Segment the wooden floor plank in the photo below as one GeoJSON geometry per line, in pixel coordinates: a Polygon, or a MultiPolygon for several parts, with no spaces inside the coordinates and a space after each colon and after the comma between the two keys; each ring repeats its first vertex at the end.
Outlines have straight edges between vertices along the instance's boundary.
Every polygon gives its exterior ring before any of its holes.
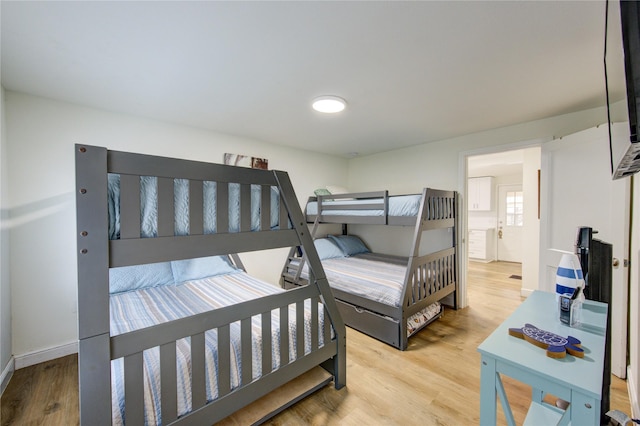
{"type": "MultiPolygon", "coordinates": [[[[479,424],[480,357],[475,348],[524,300],[520,296],[521,280],[508,277],[521,274],[520,264],[501,262],[483,263],[471,262],[469,266],[468,307],[457,311],[447,309],[443,317],[422,330],[409,340],[409,350],[402,352],[352,329],[347,329],[347,387],[339,391],[331,386],[325,387],[268,421],[267,425],[446,425],[479,424]]],[[[0,425],[78,425],[78,400],[77,355],[72,355],[16,371],[1,399],[0,425]]],[[[503,381],[517,423],[522,424],[530,399],[531,388],[505,376],[503,381]]],[[[612,375],[611,407],[630,414],[630,405],[625,381],[612,375]]],[[[498,425],[507,424],[498,404],[498,425]]],[[[242,416],[226,419],[233,424],[243,424],[242,416]]],[[[246,413],[254,416],[253,408],[246,413]]]]}
{"type": "Polygon", "coordinates": [[[77,355],[76,354],[17,370],[14,374],[2,397],[0,405],[0,424],[5,425],[71,425],[79,423],[78,394],[77,355]]]}

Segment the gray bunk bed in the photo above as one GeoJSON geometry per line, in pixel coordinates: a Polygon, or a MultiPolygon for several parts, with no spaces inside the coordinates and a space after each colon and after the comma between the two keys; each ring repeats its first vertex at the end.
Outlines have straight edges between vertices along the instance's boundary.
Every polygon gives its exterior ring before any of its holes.
{"type": "Polygon", "coordinates": [[[316,389],[333,381],[337,389],[346,385],[346,345],[344,325],[332,294],[287,173],[280,171],[267,171],[115,151],[87,145],[75,145],[78,270],[80,423],[84,425],[135,424],[213,424],[315,367],[322,366],[332,375],[316,389]],[[302,247],[315,278],[314,284],[286,291],[247,275],[237,253],[280,247],[302,247]]]}
{"type": "MultiPolygon", "coordinates": [[[[314,223],[312,233],[316,233],[319,224],[342,224],[342,234],[348,234],[347,224],[372,224],[415,227],[408,258],[380,254],[366,253],[351,255],[347,253],[344,258],[322,260],[326,274],[346,325],[363,332],[401,350],[407,350],[409,337],[442,315],[441,307],[433,304],[447,297],[449,305],[457,310],[458,268],[457,242],[458,216],[458,198],[456,192],[424,188],[421,195],[388,196],[388,191],[326,195],[309,198],[306,208],[307,222],[314,223]],[[449,228],[450,234],[445,245],[425,254],[423,245],[430,232],[449,228]],[[398,295],[395,300],[371,297],[378,290],[377,285],[386,280],[394,281],[398,295]],[[419,317],[426,317],[416,328],[407,322],[419,317]],[[439,310],[434,313],[434,306],[439,310]]],[[[307,256],[303,247],[291,249],[282,272],[281,287],[288,288],[307,285],[313,273],[308,271],[307,256]]]]}

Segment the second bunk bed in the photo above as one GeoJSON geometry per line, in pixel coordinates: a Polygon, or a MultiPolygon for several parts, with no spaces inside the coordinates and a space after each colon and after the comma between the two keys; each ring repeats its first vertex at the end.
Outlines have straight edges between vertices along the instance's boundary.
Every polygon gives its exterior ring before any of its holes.
{"type": "MultiPolygon", "coordinates": [[[[315,236],[320,224],[342,224],[342,235],[330,235],[326,238],[315,238],[315,245],[345,324],[401,350],[406,350],[411,336],[442,315],[444,298],[448,304],[457,310],[459,268],[457,246],[458,212],[458,197],[455,191],[424,188],[421,194],[389,196],[388,191],[322,195],[310,197],[305,210],[307,223],[313,223],[312,232],[315,236]],[[402,257],[370,252],[359,238],[348,234],[348,224],[408,226],[414,229],[408,257],[402,257]],[[437,232],[438,245],[428,244],[430,237],[437,232]]],[[[308,269],[304,250],[300,247],[292,249],[282,271],[281,284],[285,289],[305,285],[312,275],[308,269]]]]}

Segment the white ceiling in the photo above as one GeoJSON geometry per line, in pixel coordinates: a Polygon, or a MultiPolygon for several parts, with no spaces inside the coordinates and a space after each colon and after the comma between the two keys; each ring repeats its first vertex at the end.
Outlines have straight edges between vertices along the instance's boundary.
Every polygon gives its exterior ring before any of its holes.
{"type": "Polygon", "coordinates": [[[468,157],[467,168],[467,174],[469,177],[490,176],[498,176],[521,175],[523,170],[524,154],[524,150],[511,150],[496,153],[472,156],[468,157]]]}
{"type": "MultiPolygon", "coordinates": [[[[473,1],[469,2],[401,1],[207,2],[164,1],[118,2],[1,2],[1,82],[5,89],[257,139],[342,156],[354,151],[364,155],[443,139],[605,105],[603,53],[605,5],[603,1],[473,1]],[[310,102],[315,96],[331,94],[346,98],[349,107],[341,115],[321,115],[310,109],[310,102]]],[[[613,97],[622,98],[622,88],[615,88],[613,97]]]]}

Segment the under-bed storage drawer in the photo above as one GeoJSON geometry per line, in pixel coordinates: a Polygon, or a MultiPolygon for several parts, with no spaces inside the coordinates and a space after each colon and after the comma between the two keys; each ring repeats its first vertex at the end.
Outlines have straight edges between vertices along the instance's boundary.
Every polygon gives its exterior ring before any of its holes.
{"type": "Polygon", "coordinates": [[[386,316],[383,316],[340,300],[336,300],[340,312],[345,324],[386,343],[397,347],[399,344],[399,328],[398,321],[386,316]]]}

